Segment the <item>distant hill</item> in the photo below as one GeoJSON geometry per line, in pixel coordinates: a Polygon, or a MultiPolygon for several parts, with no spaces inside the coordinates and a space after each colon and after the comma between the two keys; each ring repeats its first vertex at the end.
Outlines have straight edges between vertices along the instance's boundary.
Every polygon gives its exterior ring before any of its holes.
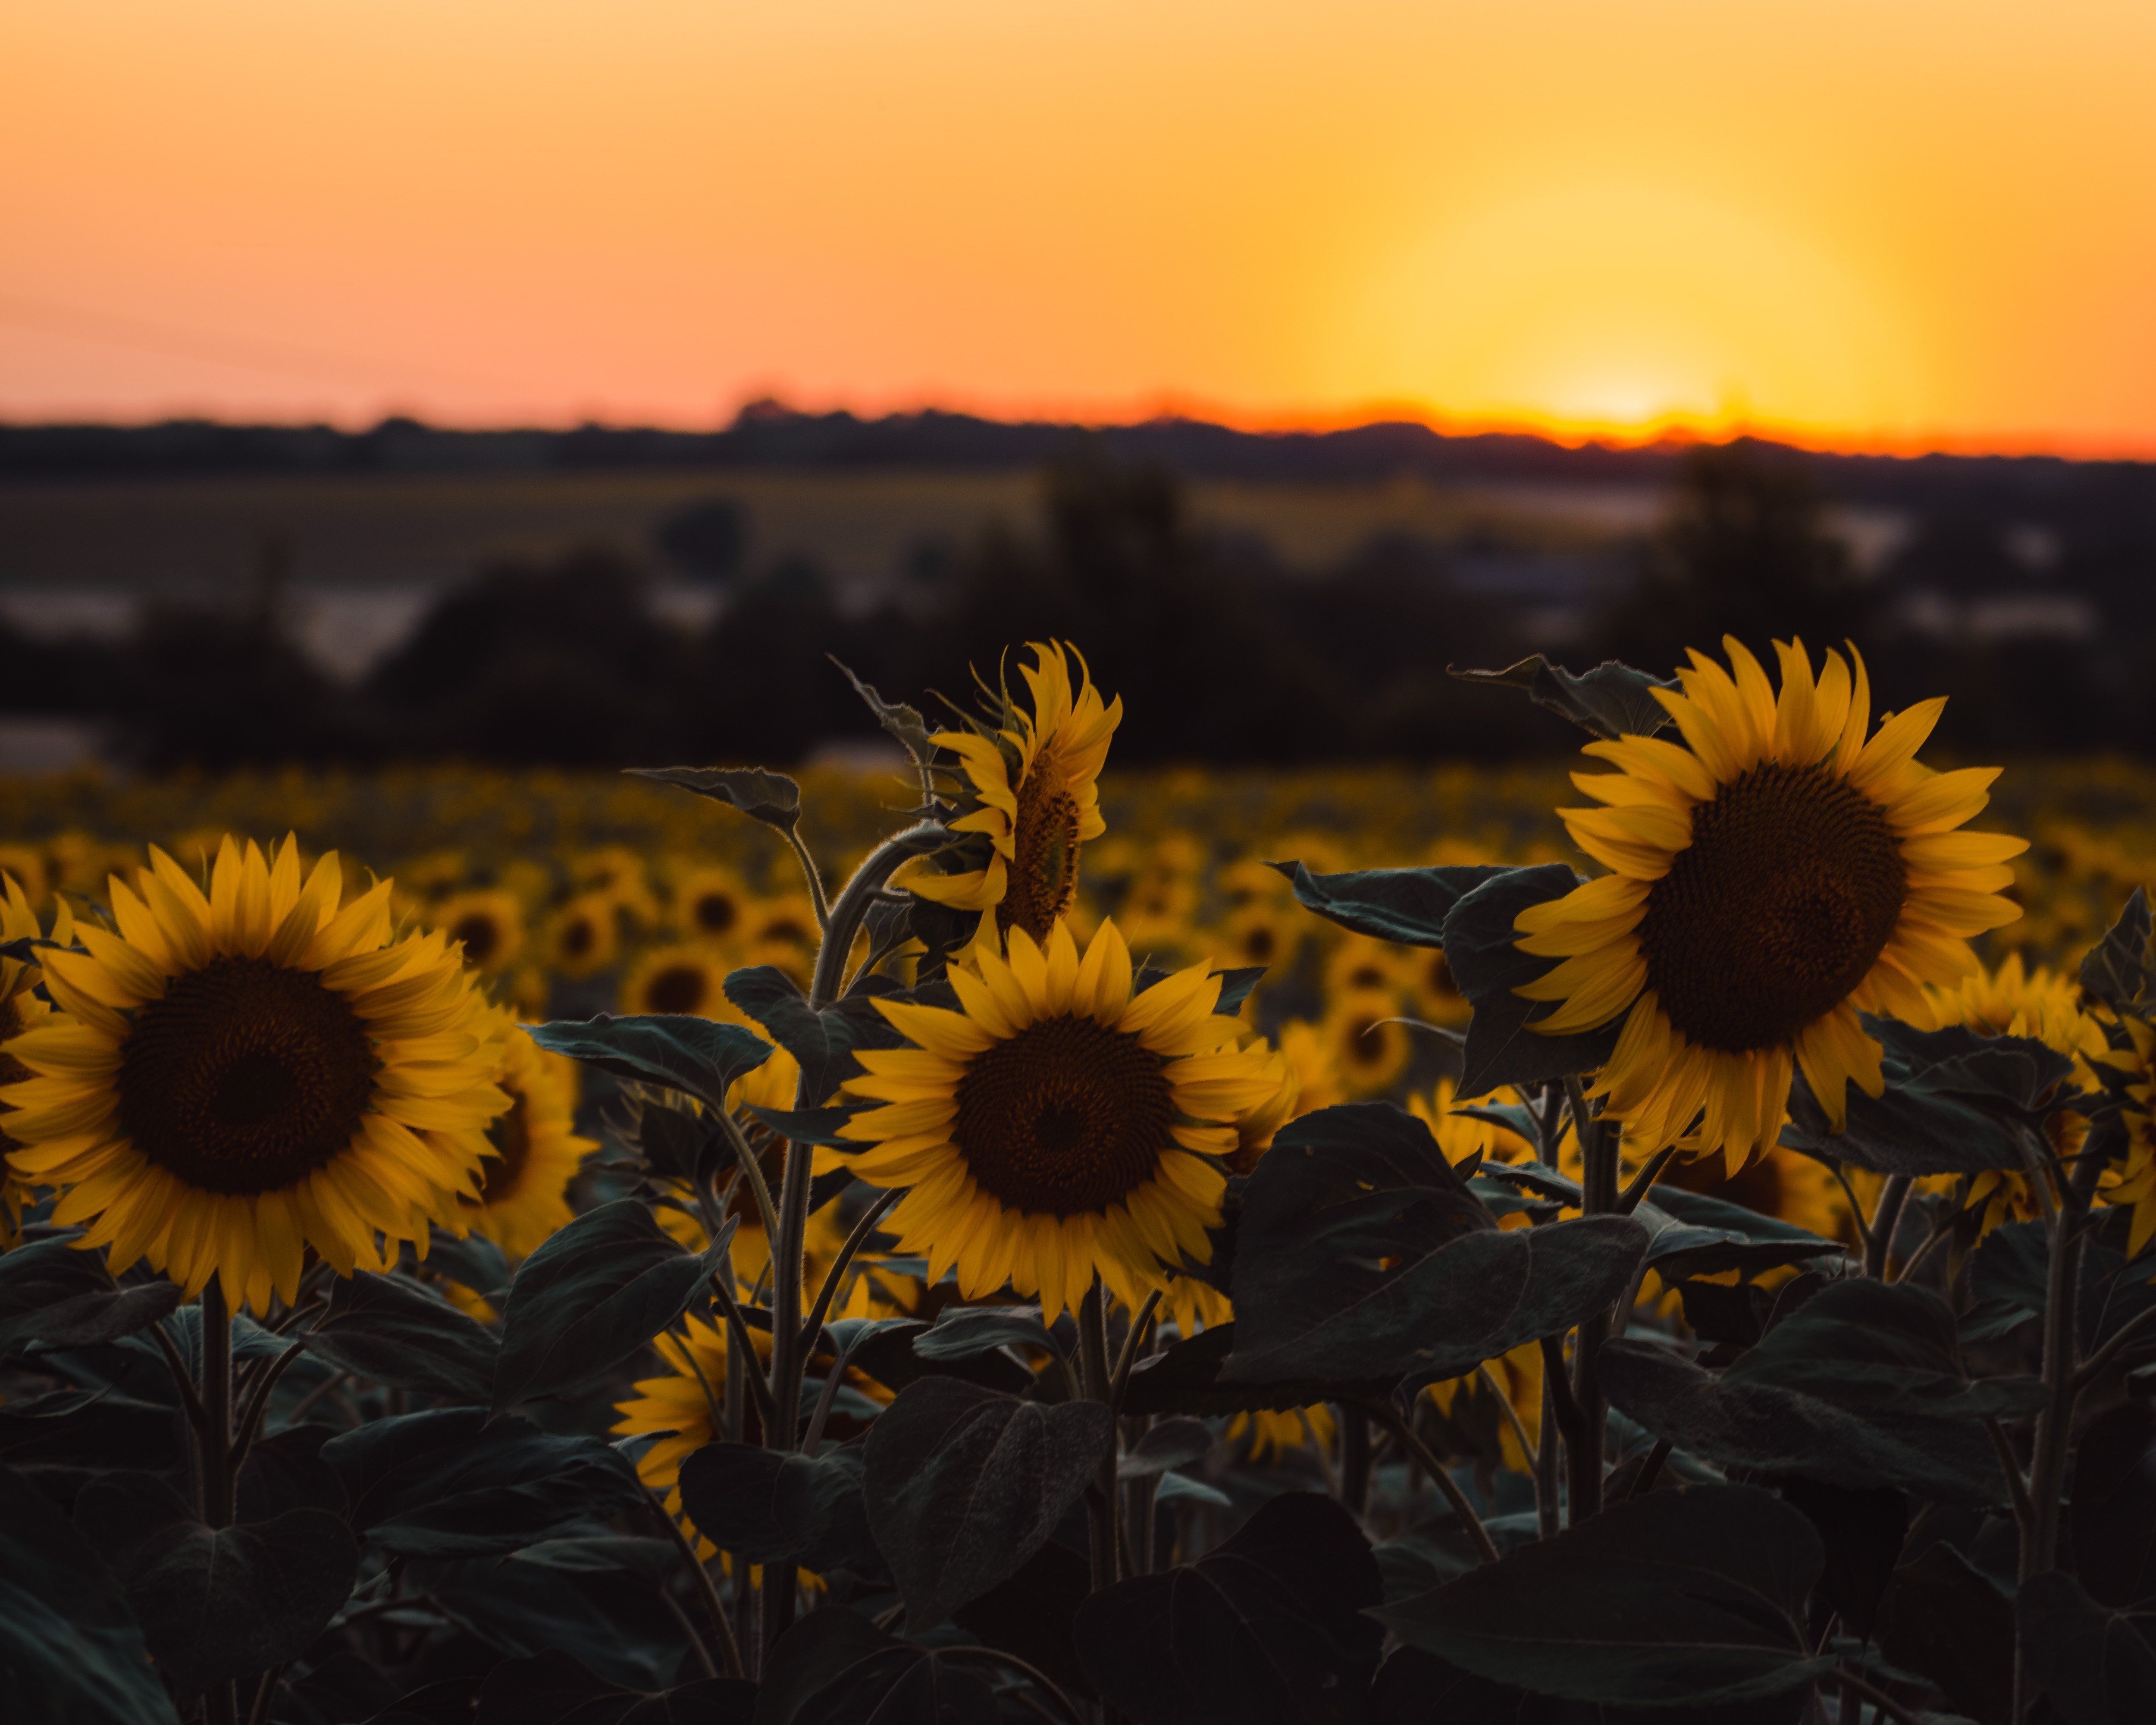
{"type": "MultiPolygon", "coordinates": [[[[1327,432],[1250,432],[1182,418],[1096,429],[1048,422],[1009,423],[936,411],[865,419],[845,412],[809,415],[762,402],[747,408],[728,429],[706,433],[590,425],[571,430],[449,430],[394,418],[362,432],[182,420],[135,428],[86,424],[0,425],[0,481],[286,475],[512,473],[702,468],[1025,470],[1091,443],[1126,460],[1158,464],[1189,478],[1257,481],[1364,481],[1406,474],[1453,484],[1662,485],[1672,473],[1684,444],[1572,448],[1527,434],[1447,435],[1422,424],[1394,421],[1327,432]]],[[[1936,454],[1913,457],[1808,454],[1825,490],[1845,501],[1930,511],[1979,499],[1985,508],[2042,520],[2156,510],[2156,464],[1936,454]]]]}

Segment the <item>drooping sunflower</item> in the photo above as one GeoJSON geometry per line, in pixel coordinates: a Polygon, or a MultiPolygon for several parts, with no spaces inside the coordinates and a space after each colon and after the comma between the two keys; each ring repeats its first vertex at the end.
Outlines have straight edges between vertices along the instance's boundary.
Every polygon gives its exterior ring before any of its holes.
{"type": "MultiPolygon", "coordinates": [[[[51,1009],[32,991],[42,977],[40,965],[0,958],[0,1044],[50,1019],[51,1009]]],[[[30,1195],[29,1184],[14,1178],[6,1158],[20,1146],[5,1130],[5,1116],[0,1116],[0,1251],[11,1248],[19,1237],[22,1214],[30,1195]]],[[[44,935],[26,892],[12,873],[0,874],[0,939],[11,942],[44,935]]],[[[73,920],[65,900],[56,897],[49,937],[64,945],[73,942],[73,920]]],[[[14,1083],[32,1076],[20,1062],[0,1047],[0,1086],[14,1083]]]]}
{"type": "Polygon", "coordinates": [[[1673,1142],[1691,1154],[1725,1150],[1738,1163],[1775,1142],[1797,1067],[1837,1128],[1845,1118],[1846,1085],[1880,1095],[1881,1049],[1857,1021],[1861,1010],[1927,1022],[1924,983],[1954,984],[1977,966],[1967,937],[2014,921],[2020,909],[2001,896],[2023,839],[1955,830],[1984,808],[1996,768],[1935,773],[1914,761],[1945,703],[1930,699],[1892,716],[1867,739],[1871,695],[1861,658],[1829,652],[1815,680],[1802,643],[1776,644],[1783,675],[1779,701],[1758,660],[1734,638],[1724,638],[1732,671],[1695,651],[1676,691],[1655,690],[1684,742],[1631,735],[1586,746],[1617,773],[1574,776],[1575,785],[1607,807],[1559,810],[1576,844],[1613,872],[1517,916],[1521,950],[1564,961],[1518,993],[1558,1008],[1532,1027],[1548,1034],[1584,1032],[1623,1019],[1614,1051],[1592,1086],[1638,1155],[1673,1142]]]}
{"type": "Polygon", "coordinates": [[[393,937],[388,880],[340,909],[341,880],[335,855],[325,856],[303,881],[296,845],[288,839],[272,858],[228,839],[220,846],[207,894],[166,854],[153,848],[131,886],[116,875],[108,885],[116,930],[79,926],[85,953],[48,952],[45,983],[69,1021],[30,1029],[4,1049],[34,1076],[2,1091],[17,1177],[63,1188],[54,1220],[90,1224],[80,1245],[106,1245],[116,1273],[145,1258],[194,1295],[215,1273],[229,1301],[264,1310],[271,1291],[294,1299],[309,1246],[341,1274],[383,1263],[382,1240],[425,1245],[430,1221],[463,1233],[458,1196],[478,1197],[488,1124],[511,1101],[492,1081],[501,1063],[500,1024],[442,932],[393,937]]]}
{"type": "Polygon", "coordinates": [[[1031,711],[1002,694],[992,717],[969,730],[937,732],[931,740],[957,757],[964,783],[952,830],[985,835],[990,845],[983,866],[967,872],[940,875],[920,866],[906,870],[902,883],[920,897],[983,915],[983,935],[1016,927],[1040,944],[1073,903],[1081,845],[1106,830],[1098,810],[1097,778],[1123,712],[1120,698],[1104,705],[1080,656],[1078,685],[1073,689],[1069,660],[1078,655],[1059,643],[1031,643],[1036,665],[1019,667],[1033,697],[1031,711]]]}
{"type": "Polygon", "coordinates": [[[874,1185],[911,1188],[888,1219],[904,1250],[927,1255],[931,1282],[953,1265],[968,1298],[991,1295],[1008,1281],[1020,1295],[1039,1294],[1048,1321],[1085,1295],[1096,1276],[1130,1306],[1161,1282],[1162,1263],[1208,1262],[1225,1181],[1219,1163],[1237,1149],[1239,1122],[1271,1101],[1280,1086],[1262,1055],[1236,1047],[1240,1022],[1214,1012],[1221,984],[1204,964],[1191,967],[1134,995],[1129,952],[1111,922],[1080,956],[1067,928],[1058,923],[1043,946],[1014,927],[1005,957],[977,947],[973,968],[947,973],[963,1011],[879,1000],[879,1009],[915,1046],[860,1054],[865,1072],[846,1084],[852,1095],[883,1104],[855,1117],[843,1136],[865,1147],[850,1158],[855,1173],[874,1185]]]}
{"type": "Polygon", "coordinates": [[[568,1078],[521,1027],[508,1026],[503,1063],[496,1081],[511,1099],[511,1106],[490,1122],[485,1132],[491,1153],[482,1163],[478,1196],[458,1198],[469,1227],[494,1240],[514,1266],[573,1218],[566,1193],[584,1157],[599,1147],[595,1141],[575,1133],[572,1117],[573,1096],[568,1078]]]}
{"type": "Polygon", "coordinates": [[[1263,1464],[1282,1454],[1314,1444],[1321,1450],[1330,1450],[1337,1437],[1337,1427],[1330,1409],[1323,1403],[1296,1409],[1238,1412],[1231,1417],[1224,1435],[1227,1440],[1240,1448],[1250,1461],[1263,1464]]]}

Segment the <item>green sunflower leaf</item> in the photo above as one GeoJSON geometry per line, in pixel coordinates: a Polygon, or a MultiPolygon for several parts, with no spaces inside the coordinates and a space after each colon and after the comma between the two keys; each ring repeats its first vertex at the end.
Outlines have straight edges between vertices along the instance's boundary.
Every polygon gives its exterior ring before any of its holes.
{"type": "Polygon", "coordinates": [[[1334,1500],[1312,1491],[1286,1491],[1265,1502],[1236,1534],[1194,1563],[1120,1582],[1089,1597],[1076,1611],[1073,1633],[1078,1657],[1098,1693],[1140,1725],[1246,1725],[1255,1720],[1317,1720],[1346,1717],[1344,1698],[1363,1697],[1377,1667],[1383,1635],[1368,1614],[1383,1598],[1378,1563],[1354,1519],[1334,1500]]]}
{"type": "Polygon", "coordinates": [[[177,1725],[179,1716],[149,1659],[141,1629],[110,1574],[53,1502],[13,1468],[0,1466],[0,1690],[10,1717],[44,1725],[177,1725]]]}
{"type": "Polygon", "coordinates": [[[1537,655],[1497,671],[1447,668],[1450,675],[1461,681],[1517,688],[1524,691],[1535,704],[1562,715],[1601,739],[1613,740],[1623,735],[1652,736],[1671,722],[1669,715],[1652,695],[1654,689],[1677,690],[1677,680],[1657,678],[1613,660],[1577,675],[1537,655]]]}
{"type": "Polygon", "coordinates": [[[2054,1571],[2032,1577],[2020,1587],[2014,1609],[2029,1675],[2061,1725],[2143,1725],[2156,1715],[2156,1601],[2123,1609],[2109,1609],[2092,1600],[2070,1574],[2054,1571]]]}
{"type": "Polygon", "coordinates": [[[2116,1009],[2144,1003],[2151,984],[2151,918],[2144,888],[2136,887],[2115,924],[2085,957],[2078,973],[2081,986],[2087,994],[2116,1009]]]}
{"type": "Polygon", "coordinates": [[[162,1279],[133,1286],[116,1287],[100,1255],[76,1250],[79,1230],[23,1244],[0,1256],[0,1356],[38,1343],[48,1348],[74,1348],[109,1342],[135,1332],[171,1313],[180,1304],[181,1289],[162,1279]]]}
{"type": "Polygon", "coordinates": [[[721,802],[762,823],[790,833],[798,824],[801,814],[800,786],[793,778],[761,768],[727,769],[678,768],[627,770],[632,775],[674,785],[721,802]]]}
{"type": "Polygon", "coordinates": [[[862,1446],[856,1443],[812,1457],[742,1444],[714,1442],[693,1452],[682,1463],[680,1481],[684,1507],[699,1532],[721,1548],[756,1564],[796,1562],[826,1576],[842,1570],[870,1581],[882,1579],[886,1567],[870,1532],[861,1486],[866,1461],[862,1446]]]}
{"type": "Polygon", "coordinates": [[[326,1315],[301,1338],[310,1353],[363,1379],[464,1402],[482,1399],[489,1394],[500,1346],[495,1333],[409,1278],[358,1273],[336,1284],[326,1315]]]}
{"type": "Polygon", "coordinates": [[[2069,1522],[2075,1567],[2083,1587],[2101,1604],[2119,1606],[2156,1596],[2156,1411],[2144,1403],[2129,1402],[2108,1409],[2088,1425],[2076,1455],[2069,1522]]]}
{"type": "Polygon", "coordinates": [[[852,1608],[834,1604],[811,1612],[786,1633],[771,1650],[756,1698],[755,1725],[858,1725],[870,1720],[891,1725],[1004,1725],[1005,1715],[988,1679],[993,1669],[963,1650],[918,1645],[891,1636],[852,1608]]]}
{"type": "Polygon", "coordinates": [[[612,1015],[602,1014],[588,1021],[564,1020],[525,1027],[542,1048],[589,1064],[615,1076],[690,1094],[713,1107],[725,1107],[727,1091],[738,1079],[763,1065],[772,1052],[770,1046],[743,1027],[682,1014],[612,1015]]]}
{"type": "Polygon", "coordinates": [[[907,752],[917,766],[926,768],[931,763],[934,751],[923,716],[918,710],[908,704],[886,702],[875,689],[833,655],[825,655],[841,671],[887,732],[907,752]]]}
{"type": "Polygon", "coordinates": [[[321,1454],[344,1482],[352,1527],[389,1553],[429,1559],[495,1557],[639,1507],[648,1500],[629,1460],[596,1437],[547,1433],[519,1417],[492,1415],[483,1406],[434,1409],[373,1421],[328,1440],[321,1454]]]}
{"type": "Polygon", "coordinates": [[[2013,1604],[1999,1586],[1945,1541],[1937,1541],[1895,1571],[1881,1604],[1879,1631],[1880,1651],[1893,1665],[1932,1679],[1958,1711],[1984,1725],[2009,1725],[2015,1634],[2013,1604]]]}
{"type": "Polygon", "coordinates": [[[1463,1098],[1482,1096],[1499,1086],[1535,1083],[1576,1075],[1602,1066],[1614,1049],[1620,1026],[1615,1023],[1589,1033],[1544,1037],[1531,1029],[1532,1022],[1556,1012],[1558,1004],[1528,1002],[1513,991],[1552,970],[1561,960],[1521,952],[1514,919],[1527,907],[1562,897],[1580,884],[1580,877],[1563,864],[1502,870],[1465,894],[1445,920],[1443,945],[1454,983],[1472,1008],[1458,1092],[1463,1098]]]}
{"type": "Polygon", "coordinates": [[[1075,1347],[1075,1326],[1065,1317],[1052,1328],[1044,1326],[1040,1306],[945,1307],[927,1331],[912,1337],[915,1356],[930,1361],[968,1358],[1010,1346],[1050,1349],[1068,1359],[1075,1347]]]}
{"type": "Polygon", "coordinates": [[[718,1239],[701,1254],[686,1250],[664,1232],[644,1204],[634,1199],[620,1199],[588,1212],[554,1234],[519,1266],[507,1293],[501,1348],[493,1373],[492,1405],[500,1412],[528,1399],[572,1389],[614,1368],[706,1298],[707,1279],[720,1266],[739,1219],[729,1218],[718,1239]]]}
{"type": "Polygon", "coordinates": [[[875,999],[903,998],[888,994],[850,995],[822,1009],[814,1007],[789,976],[773,967],[755,967],[732,971],[725,979],[724,992],[733,1004],[762,1027],[801,1066],[805,1101],[811,1107],[824,1103],[844,1081],[862,1070],[854,1055],[860,1048],[891,1048],[903,1045],[905,1039],[873,1005],[875,999]]]}
{"type": "Polygon", "coordinates": [[[1959,1368],[1953,1310],[1928,1289],[1857,1278],[1829,1284],[1722,1373],[1710,1372],[1654,1342],[1608,1342],[1596,1356],[1596,1373],[1613,1407],[1677,1447],[1717,1465],[1770,1474],[1796,1474],[1845,1487],[1894,1486],[1933,1501],[1982,1506],[2001,1500],[2006,1489],[1983,1420],[2024,1414],[2041,1402],[2041,1387],[2030,1378],[1969,1379],[1959,1368]]]}
{"type": "Polygon", "coordinates": [[[1444,1157],[1426,1127],[1390,1103],[1356,1103],[1322,1110],[1283,1127],[1244,1189],[1231,1284],[1237,1319],[1235,1348],[1220,1369],[1224,1380],[1338,1379],[1413,1375],[1419,1382],[1452,1378],[1521,1344],[1557,1333],[1621,1296],[1640,1266],[1650,1234],[1636,1218],[1601,1214],[1528,1230],[1502,1230],[1444,1157]]]}
{"type": "Polygon", "coordinates": [[[480,1686],[472,1725],[620,1725],[620,1722],[667,1725],[694,1720],[699,1725],[749,1725],[755,1711],[756,1686],[744,1681],[719,1677],[690,1681],[655,1694],[624,1688],[595,1674],[572,1655],[559,1648],[548,1648],[531,1656],[505,1661],[495,1666],[480,1686]]]}
{"type": "Polygon", "coordinates": [[[1746,1701],[1804,1689],[1835,1665],[1834,1658],[1813,1654],[1806,1604],[1825,1557],[1817,1534],[1802,1515],[1766,1491],[1743,1486],[1695,1486],[1627,1500],[1550,1540],[1520,1544],[1502,1559],[1426,1594],[1370,1613],[1403,1640],[1487,1681],[1563,1699],[1656,1709],[1746,1701]]]}
{"type": "MultiPolygon", "coordinates": [[[[1977,1302],[1960,1324],[1964,1341],[1996,1338],[2040,1317],[2047,1307],[2049,1245],[2041,1219],[1999,1225],[1984,1238],[1970,1266],[1970,1291],[1977,1302]]],[[[2111,1241],[2122,1236],[2125,1211],[2110,1211],[2102,1235],[2084,1245],[2076,1312],[2082,1353],[2091,1353],[2156,1302],[2156,1253],[2146,1252],[2131,1261],[2111,1241]]],[[[2138,1334],[2125,1348],[2121,1362],[2131,1367],[2156,1358],[2156,1331],[2138,1334]]]]}
{"type": "Polygon", "coordinates": [[[1399,1374],[1349,1382],[1319,1378],[1275,1379],[1256,1384],[1220,1379],[1220,1368],[1235,1345],[1235,1324],[1216,1324],[1137,1364],[1128,1378],[1122,1411],[1126,1416],[1191,1415],[1212,1417],[1258,1411],[1287,1411],[1324,1403],[1379,1400],[1390,1395],[1399,1382],[1399,1374]]]}
{"type": "Polygon", "coordinates": [[[1356,932],[1389,942],[1442,948],[1445,920],[1465,896],[1488,880],[1511,871],[1503,866],[1441,866],[1370,870],[1313,875],[1301,861],[1276,861],[1267,865],[1291,880],[1297,901],[1304,907],[1356,932]]]}
{"type": "Polygon", "coordinates": [[[1846,1091],[1846,1129],[1837,1132],[1800,1071],[1793,1084],[1782,1144],[1830,1162],[1840,1161],[1882,1173],[1922,1177],[2024,1167],[2021,1132],[2042,1117],[2046,1101],[2072,1076],[2072,1060],[2031,1037],[1982,1035],[1960,1025],[1928,1033],[1892,1019],[1864,1014],[1861,1024],[1883,1046],[1884,1094],[1875,1099],[1852,1085],[1846,1091]]]}
{"type": "Polygon", "coordinates": [[[909,1632],[927,1630],[1019,1568],[1047,1540],[1113,1448],[1113,1417],[1105,1405],[1090,1401],[1045,1406],[940,1375],[916,1380],[875,1420],[865,1443],[869,1525],[905,1599],[909,1632]]]}

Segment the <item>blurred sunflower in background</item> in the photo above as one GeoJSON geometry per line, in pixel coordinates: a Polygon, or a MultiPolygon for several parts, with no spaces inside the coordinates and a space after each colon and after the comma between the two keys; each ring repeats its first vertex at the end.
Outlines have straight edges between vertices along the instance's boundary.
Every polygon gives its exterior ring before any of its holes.
{"type": "Polygon", "coordinates": [[[503,1063],[495,1081],[510,1099],[510,1107],[487,1124],[486,1137],[490,1153],[482,1162],[477,1197],[458,1195],[470,1230],[485,1235],[500,1246],[513,1267],[573,1218],[567,1192],[584,1158],[599,1146],[574,1132],[575,1066],[548,1057],[521,1027],[507,1025],[503,1063]]]}
{"type": "Polygon", "coordinates": [[[516,961],[525,943],[524,907],[515,893],[502,889],[487,889],[456,894],[431,905],[424,918],[429,927],[439,929],[462,948],[464,963],[487,976],[499,975],[516,961]]]}
{"type": "Polygon", "coordinates": [[[215,1274],[229,1303],[265,1310],[271,1291],[292,1301],[310,1246],[341,1274],[380,1267],[401,1241],[425,1247],[430,1222],[463,1233],[461,1198],[478,1199],[489,1124],[511,1101],[493,1080],[502,1065],[501,1025],[442,932],[393,937],[388,881],[340,908],[341,874],[332,854],[302,880],[297,846],[290,839],[273,855],[224,839],[205,893],[167,854],[153,848],[131,886],[116,875],[108,885],[116,930],[78,925],[85,953],[48,953],[44,982],[68,1019],[29,1029],[4,1049],[33,1076],[2,1091],[17,1177],[62,1189],[54,1219],[89,1224],[80,1245],[106,1247],[116,1275],[144,1259],[194,1294],[215,1274]]]}
{"type": "Polygon", "coordinates": [[[622,985],[621,1010],[629,1014],[687,1014],[739,1022],[743,1018],[725,997],[722,988],[728,968],[705,946],[675,945],[649,949],[633,966],[622,985]]]}
{"type": "Polygon", "coordinates": [[[1329,1063],[1348,1096],[1373,1096],[1390,1088],[1407,1070],[1414,1054],[1411,1032],[1399,1019],[1399,1003],[1389,996],[1360,991],[1335,998],[1322,1024],[1329,1063]]]}
{"type": "Polygon", "coordinates": [[[2023,839],[1955,830],[1984,808],[1997,768],[1935,773],[1914,761],[1945,703],[1930,699],[1894,716],[1867,739],[1871,693],[1861,660],[1830,651],[1815,680],[1802,643],[1777,644],[1783,678],[1779,701],[1758,660],[1735,638],[1724,638],[1732,670],[1695,651],[1676,691],[1655,689],[1685,743],[1633,735],[1585,747],[1620,770],[1573,781],[1605,807],[1558,810],[1577,845],[1613,872],[1518,916],[1521,950],[1563,962],[1517,993],[1558,1007],[1532,1026],[1546,1035],[1588,1031],[1622,1018],[1618,1044],[1592,1089],[1640,1153],[1674,1142],[1692,1155],[1723,1152],[1738,1165],[1776,1142],[1796,1067],[1838,1130],[1845,1118],[1846,1085],[1881,1094],[1881,1047],[1858,1024],[1861,1010],[1926,1021],[1925,983],[1954,985],[1977,966],[1967,937],[2012,922],[2020,911],[2002,895],[2023,839]]]}
{"type": "Polygon", "coordinates": [[[1106,830],[1098,810],[1097,779],[1123,711],[1120,697],[1105,706],[1081,658],[1075,689],[1070,675],[1070,651],[1058,643],[1030,643],[1036,664],[1019,668],[1033,699],[1030,710],[998,691],[988,720],[968,722],[968,730],[937,732],[931,741],[958,760],[957,814],[948,824],[953,831],[983,835],[989,844],[980,868],[947,875],[916,865],[901,872],[901,884],[923,899],[983,915],[983,937],[1016,927],[1039,944],[1073,906],[1081,845],[1106,830]]]}
{"type": "Polygon", "coordinates": [[[685,870],[677,880],[671,901],[672,922],[684,939],[718,943],[737,942],[748,915],[752,900],[733,870],[716,865],[701,865],[685,870]]]}
{"type": "Polygon", "coordinates": [[[1272,1101],[1281,1086],[1262,1055],[1237,1047],[1239,1021],[1214,1014],[1220,980],[1204,965],[1193,966],[1133,996],[1129,951],[1112,922],[1104,924],[1081,957],[1067,928],[1058,923],[1043,946],[1014,927],[1006,958],[977,947],[974,969],[948,972],[962,1012],[879,999],[876,1006],[914,1046],[860,1053],[865,1072],[844,1089],[879,1105],[854,1117],[842,1134],[864,1147],[846,1158],[858,1177],[875,1185],[911,1189],[888,1218],[902,1250],[927,1255],[931,1283],[955,1265],[962,1294],[983,1298],[1009,1283],[1021,1295],[1039,1294],[1046,1321],[1081,1301],[1096,1276],[1130,1306],[1161,1282],[1163,1264],[1209,1261],[1225,1179],[1219,1163],[1237,1151],[1239,1122],[1272,1101]]]}
{"type": "Polygon", "coordinates": [[[616,906],[610,898],[587,893],[572,899],[557,908],[547,919],[544,932],[545,959],[551,970],[570,980],[582,980],[608,968],[615,962],[619,947],[616,906]]]}
{"type": "Polygon", "coordinates": [[[1237,1412],[1230,1419],[1224,1436],[1229,1444],[1237,1446],[1248,1461],[1261,1465],[1284,1454],[1314,1444],[1321,1450],[1330,1450],[1337,1438],[1337,1425],[1329,1407],[1321,1404],[1296,1409],[1237,1412]]]}

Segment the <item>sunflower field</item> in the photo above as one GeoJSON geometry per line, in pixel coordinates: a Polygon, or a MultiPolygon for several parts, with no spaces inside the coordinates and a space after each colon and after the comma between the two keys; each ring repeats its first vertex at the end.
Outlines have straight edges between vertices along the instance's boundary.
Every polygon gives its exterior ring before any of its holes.
{"type": "Polygon", "coordinates": [[[2100,761],[1999,771],[1919,762],[1942,702],[1878,714],[1860,657],[1728,641],[1666,677],[1609,664],[1578,676],[1538,660],[1477,678],[1586,734],[1581,760],[1508,770],[1116,771],[1121,703],[1067,644],[1033,643],[947,729],[857,683],[893,742],[888,771],[655,766],[615,777],[452,769],[0,783],[0,1718],[121,1725],[1445,1725],[2156,1719],[2156,952],[2142,886],[2156,862],[2156,774],[2100,761]]]}

